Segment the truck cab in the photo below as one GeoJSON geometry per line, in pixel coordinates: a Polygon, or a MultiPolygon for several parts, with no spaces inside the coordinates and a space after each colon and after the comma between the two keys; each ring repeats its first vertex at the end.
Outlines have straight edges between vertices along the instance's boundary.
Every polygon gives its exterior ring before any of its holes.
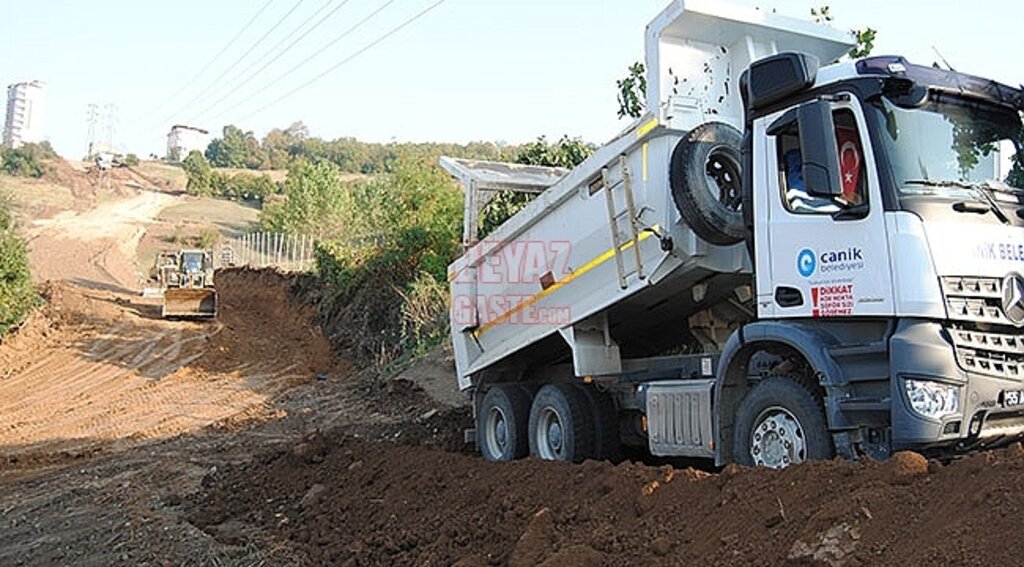
{"type": "Polygon", "coordinates": [[[895,449],[960,449],[1005,441],[1024,433],[1024,413],[1019,404],[1024,357],[1021,261],[1024,248],[1024,189],[1020,185],[1022,92],[978,77],[912,64],[899,57],[874,57],[821,68],[808,56],[788,52],[753,64],[748,83],[796,92],[783,98],[749,87],[746,96],[749,134],[745,150],[750,157],[748,229],[754,254],[759,329],[819,352],[808,357],[821,359],[818,373],[829,430],[852,448],[882,458],[895,449]]]}

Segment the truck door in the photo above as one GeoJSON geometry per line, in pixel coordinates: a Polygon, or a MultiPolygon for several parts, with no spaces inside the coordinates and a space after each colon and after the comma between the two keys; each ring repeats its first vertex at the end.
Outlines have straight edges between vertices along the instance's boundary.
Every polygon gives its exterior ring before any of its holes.
{"type": "Polygon", "coordinates": [[[827,197],[809,195],[803,184],[800,136],[797,121],[786,122],[794,113],[781,113],[768,117],[760,131],[768,133],[760,155],[766,169],[767,199],[759,199],[767,213],[767,242],[761,239],[758,252],[766,261],[758,264],[769,269],[769,282],[759,274],[761,316],[784,318],[797,317],[836,317],[892,315],[894,311],[890,272],[890,259],[877,172],[864,119],[857,99],[852,97],[831,103],[834,135],[837,142],[839,171],[842,187],[842,195],[827,197]]]}

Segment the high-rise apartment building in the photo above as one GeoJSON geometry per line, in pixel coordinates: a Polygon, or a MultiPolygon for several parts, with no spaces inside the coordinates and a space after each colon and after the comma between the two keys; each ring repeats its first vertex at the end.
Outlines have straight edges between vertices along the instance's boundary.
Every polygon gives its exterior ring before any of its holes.
{"type": "Polygon", "coordinates": [[[3,142],[6,147],[14,148],[26,143],[38,143],[44,140],[42,125],[45,108],[45,83],[38,81],[30,81],[9,85],[7,89],[7,105],[3,138],[3,142]]]}

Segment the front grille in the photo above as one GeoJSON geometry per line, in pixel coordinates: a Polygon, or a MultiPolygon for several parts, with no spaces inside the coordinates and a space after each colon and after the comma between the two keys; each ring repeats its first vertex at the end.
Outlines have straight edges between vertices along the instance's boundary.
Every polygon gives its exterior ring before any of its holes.
{"type": "Polygon", "coordinates": [[[1003,378],[1024,379],[1024,337],[1019,329],[1011,325],[1002,309],[1002,280],[998,278],[976,277],[942,277],[941,283],[950,319],[959,323],[947,329],[954,343],[958,363],[964,370],[1003,378]]]}
{"type": "Polygon", "coordinates": [[[1024,339],[1018,334],[976,331],[963,329],[948,329],[954,343],[958,363],[965,370],[1004,378],[1021,379],[1024,375],[1024,339]]]}
{"type": "Polygon", "coordinates": [[[1002,311],[1001,302],[1002,297],[1001,280],[997,278],[965,277],[942,277],[941,282],[949,317],[954,320],[980,323],[1003,324],[1009,324],[1002,311]]]}

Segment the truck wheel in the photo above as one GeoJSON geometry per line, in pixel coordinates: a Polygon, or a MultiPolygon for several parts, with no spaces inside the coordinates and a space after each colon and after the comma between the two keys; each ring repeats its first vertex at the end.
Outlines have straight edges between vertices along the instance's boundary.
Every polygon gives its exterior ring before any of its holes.
{"type": "Polygon", "coordinates": [[[504,385],[491,387],[485,395],[477,411],[477,425],[478,445],[484,458],[489,461],[510,461],[527,456],[529,450],[527,425],[529,417],[530,400],[525,390],[515,385],[504,385]]]}
{"type": "Polygon", "coordinates": [[[582,393],[572,385],[546,385],[538,391],[531,408],[529,422],[529,446],[531,454],[545,460],[558,460],[574,462],[581,462],[590,456],[593,449],[590,409],[582,393]]]}
{"type": "Polygon", "coordinates": [[[618,418],[614,402],[610,395],[598,391],[591,387],[577,385],[577,389],[583,394],[591,411],[591,423],[593,423],[593,450],[589,458],[613,461],[619,460],[621,451],[621,443],[618,422],[618,418]]]}
{"type": "Polygon", "coordinates": [[[782,377],[771,377],[763,380],[750,391],[741,403],[737,413],[734,434],[734,454],[736,463],[747,466],[762,466],[776,469],[810,460],[821,460],[833,458],[833,446],[827,430],[821,403],[805,387],[792,378],[782,377]]]}
{"type": "Polygon", "coordinates": [[[713,244],[727,245],[742,241],[746,235],[742,212],[741,157],[740,153],[742,140],[741,135],[736,129],[723,123],[709,122],[696,127],[675,146],[670,163],[670,186],[676,206],[683,218],[699,237],[713,244]]]}

